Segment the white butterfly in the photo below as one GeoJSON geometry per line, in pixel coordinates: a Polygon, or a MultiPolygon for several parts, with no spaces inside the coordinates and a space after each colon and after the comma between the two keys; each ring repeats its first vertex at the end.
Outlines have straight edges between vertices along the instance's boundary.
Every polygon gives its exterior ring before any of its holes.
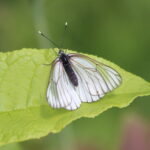
{"type": "Polygon", "coordinates": [[[78,108],[79,108],[82,102],[92,102],[96,101],[100,99],[107,93],[111,91],[117,87],[121,84],[121,77],[118,72],[117,72],[113,69],[110,67],[91,58],[81,54],[73,53],[67,54],[63,51],[59,49],[59,56],[52,62],[52,66],[50,75],[50,79],[47,91],[47,95],[48,103],[54,108],[64,108],[68,110],[74,110],[78,108]]]}

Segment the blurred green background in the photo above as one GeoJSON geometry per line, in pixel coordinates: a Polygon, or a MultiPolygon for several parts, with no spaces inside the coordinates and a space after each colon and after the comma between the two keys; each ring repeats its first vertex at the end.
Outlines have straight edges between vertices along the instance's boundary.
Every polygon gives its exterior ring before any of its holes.
{"type": "MultiPolygon", "coordinates": [[[[57,44],[61,43],[61,38],[64,31],[64,23],[67,21],[69,25],[69,29],[63,38],[65,48],[96,55],[112,61],[128,71],[138,75],[150,82],[150,10],[150,0],[79,0],[81,1],[75,0],[0,0],[0,51],[2,52],[11,51],[24,48],[46,48],[53,47],[53,45],[38,35],[36,31],[40,30],[53,39],[57,44]]],[[[146,97],[138,98],[128,107],[120,110],[121,109],[114,108],[93,119],[85,119],[83,118],[74,122],[65,128],[61,133],[49,135],[40,139],[27,141],[2,147],[1,149],[30,150],[36,149],[39,150],[71,150],[69,149],[78,150],[83,149],[102,150],[125,150],[126,140],[126,132],[128,132],[128,126],[142,124],[140,129],[143,136],[145,127],[149,130],[150,124],[150,96],[146,97]]]]}

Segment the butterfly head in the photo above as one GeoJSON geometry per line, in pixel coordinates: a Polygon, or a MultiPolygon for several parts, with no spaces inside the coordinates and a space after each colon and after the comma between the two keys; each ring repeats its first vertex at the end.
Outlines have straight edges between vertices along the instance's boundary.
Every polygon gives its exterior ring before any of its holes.
{"type": "Polygon", "coordinates": [[[58,53],[59,56],[63,54],[64,54],[64,52],[61,48],[58,53]]]}

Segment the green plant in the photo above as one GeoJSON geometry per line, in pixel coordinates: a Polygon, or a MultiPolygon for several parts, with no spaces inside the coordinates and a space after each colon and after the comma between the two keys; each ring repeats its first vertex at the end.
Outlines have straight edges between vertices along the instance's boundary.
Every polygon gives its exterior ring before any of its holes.
{"type": "Polygon", "coordinates": [[[101,58],[95,56],[89,55],[88,56],[93,58],[110,66],[117,70],[121,74],[123,81],[120,87],[109,93],[104,98],[97,102],[93,103],[86,103],[82,104],[80,108],[75,111],[69,111],[62,109],[52,109],[48,104],[46,100],[46,91],[49,80],[50,66],[43,65],[51,62],[56,57],[53,52],[49,49],[45,50],[29,49],[23,49],[21,50],[4,53],[0,53],[0,134],[0,145],[34,138],[38,138],[46,135],[49,133],[55,133],[60,131],[67,125],[72,122],[72,121],[82,117],[94,117],[110,108],[115,107],[123,108],[129,105],[136,97],[150,95],[150,83],[141,78],[126,71],[111,62],[101,58]]]}

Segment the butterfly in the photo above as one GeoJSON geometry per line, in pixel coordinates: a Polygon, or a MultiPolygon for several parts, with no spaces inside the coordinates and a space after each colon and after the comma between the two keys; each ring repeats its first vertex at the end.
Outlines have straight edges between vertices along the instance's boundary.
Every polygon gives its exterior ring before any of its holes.
{"type": "MultiPolygon", "coordinates": [[[[81,103],[84,102],[93,102],[97,101],[103,97],[107,93],[118,87],[121,83],[122,79],[120,75],[117,71],[110,67],[85,55],[77,53],[67,53],[65,52],[61,49],[59,49],[58,56],[51,64],[50,78],[47,90],[47,99],[49,104],[54,108],[63,108],[69,110],[74,110],[80,107],[81,103]]],[[[41,32],[37,32],[48,40],[54,45],[58,47],[60,47],[41,32]]],[[[65,30],[67,26],[67,21],[65,24],[65,30]]]]}
{"type": "Polygon", "coordinates": [[[58,57],[52,62],[51,67],[50,78],[47,90],[47,99],[49,104],[54,108],[63,108],[69,110],[74,110],[80,107],[81,103],[84,102],[93,102],[97,101],[103,97],[107,93],[118,87],[121,83],[122,80],[120,74],[116,71],[110,67],[87,56],[82,54],[75,53],[71,53],[67,54],[63,50],[59,50],[58,55],[58,57]]]}

